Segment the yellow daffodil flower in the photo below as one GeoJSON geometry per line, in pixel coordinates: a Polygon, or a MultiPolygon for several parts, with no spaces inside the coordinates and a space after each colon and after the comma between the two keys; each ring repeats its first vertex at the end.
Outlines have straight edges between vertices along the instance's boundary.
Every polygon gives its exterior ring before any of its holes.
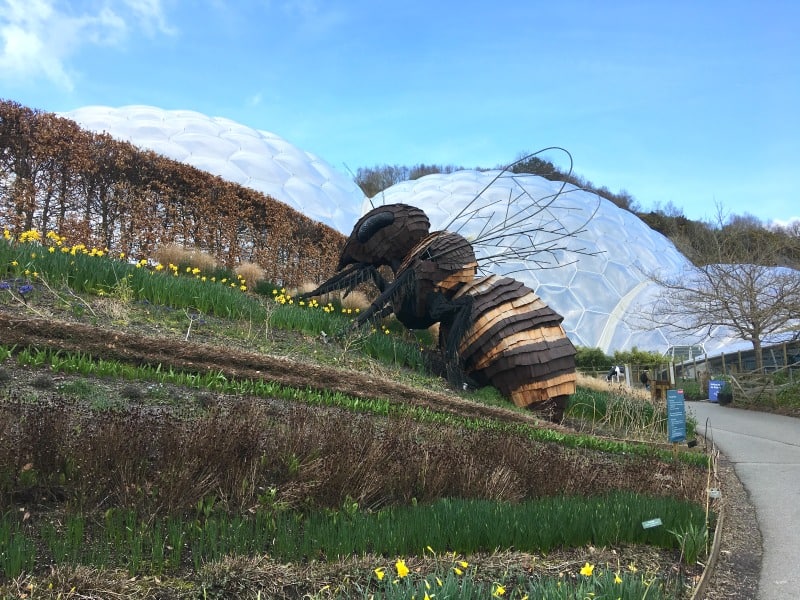
{"type": "Polygon", "coordinates": [[[580,574],[588,577],[592,576],[594,568],[594,565],[589,564],[591,563],[586,562],[584,566],[580,569],[580,574]]]}
{"type": "Polygon", "coordinates": [[[395,566],[397,571],[398,578],[404,578],[409,574],[409,570],[405,563],[404,559],[398,559],[395,566]]]}

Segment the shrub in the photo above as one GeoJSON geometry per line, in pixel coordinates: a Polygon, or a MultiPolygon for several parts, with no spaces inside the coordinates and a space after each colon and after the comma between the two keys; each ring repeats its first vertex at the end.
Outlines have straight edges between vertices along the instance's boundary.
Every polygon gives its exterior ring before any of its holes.
{"type": "Polygon", "coordinates": [[[732,402],[733,398],[733,389],[730,383],[726,381],[718,393],[717,399],[719,404],[728,404],[732,402]]]}
{"type": "Polygon", "coordinates": [[[250,262],[246,262],[238,265],[234,270],[235,274],[240,277],[243,278],[248,288],[252,287],[258,282],[264,280],[265,276],[265,272],[262,267],[255,263],[250,262]]]}
{"type": "Polygon", "coordinates": [[[371,302],[365,293],[359,290],[355,290],[341,298],[341,306],[345,309],[355,309],[364,310],[370,306],[371,302]]]}
{"type": "Polygon", "coordinates": [[[198,268],[202,271],[208,272],[217,269],[218,263],[216,259],[208,253],[196,248],[188,248],[175,243],[171,243],[160,247],[153,253],[153,258],[161,264],[166,265],[172,264],[180,266],[189,266],[198,268]]]}
{"type": "Polygon", "coordinates": [[[699,382],[691,379],[679,381],[677,385],[678,389],[683,389],[684,399],[692,401],[707,399],[707,391],[704,391],[703,386],[701,386],[699,382]]]}
{"type": "Polygon", "coordinates": [[[604,353],[600,348],[594,348],[578,347],[576,357],[576,365],[579,369],[608,370],[611,366],[612,362],[612,358],[604,353]]]}

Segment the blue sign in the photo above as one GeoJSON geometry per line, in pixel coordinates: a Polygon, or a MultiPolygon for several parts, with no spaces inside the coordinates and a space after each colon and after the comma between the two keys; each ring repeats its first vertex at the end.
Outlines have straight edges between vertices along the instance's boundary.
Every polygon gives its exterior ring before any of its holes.
{"type": "Polygon", "coordinates": [[[714,402],[718,402],[718,395],[721,390],[725,384],[725,380],[710,380],[708,386],[709,401],[714,402]]]}
{"type": "Polygon", "coordinates": [[[669,440],[672,444],[686,441],[686,417],[683,390],[672,390],[667,390],[667,419],[669,440]]]}

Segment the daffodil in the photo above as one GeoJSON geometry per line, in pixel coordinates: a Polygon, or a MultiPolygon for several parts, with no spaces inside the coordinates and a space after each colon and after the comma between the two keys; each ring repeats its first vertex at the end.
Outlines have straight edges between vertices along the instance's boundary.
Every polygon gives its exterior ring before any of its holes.
{"type": "Polygon", "coordinates": [[[374,569],[374,572],[378,580],[381,581],[385,576],[385,570],[383,567],[379,567],[374,569]]]}
{"type": "Polygon", "coordinates": [[[594,566],[587,562],[586,562],[584,566],[581,568],[580,573],[581,575],[589,577],[593,575],[594,566]]]}
{"type": "Polygon", "coordinates": [[[405,563],[404,559],[398,559],[395,566],[396,568],[397,574],[399,578],[404,578],[409,574],[409,570],[405,563]]]}
{"type": "Polygon", "coordinates": [[[615,574],[614,583],[617,584],[621,584],[622,582],[619,572],[616,572],[615,574]]]}
{"type": "Polygon", "coordinates": [[[505,593],[506,591],[504,587],[500,584],[495,584],[495,587],[493,591],[492,596],[498,598],[502,597],[505,593]]]}

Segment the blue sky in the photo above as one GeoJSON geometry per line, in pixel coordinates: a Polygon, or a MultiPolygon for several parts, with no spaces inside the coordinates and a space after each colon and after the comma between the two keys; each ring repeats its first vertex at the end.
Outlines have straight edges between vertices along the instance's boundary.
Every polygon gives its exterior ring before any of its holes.
{"type": "Polygon", "coordinates": [[[800,218],[800,4],[794,1],[550,1],[487,2],[344,0],[0,0],[0,96],[36,109],[59,112],[90,105],[148,104],[167,109],[191,109],[276,133],[302,149],[317,154],[343,172],[371,165],[428,163],[491,167],[509,162],[522,153],[555,144],[572,152],[577,173],[597,185],[629,192],[643,209],[675,207],[690,218],[714,220],[717,214],[750,214],[764,221],[800,218]]]}

